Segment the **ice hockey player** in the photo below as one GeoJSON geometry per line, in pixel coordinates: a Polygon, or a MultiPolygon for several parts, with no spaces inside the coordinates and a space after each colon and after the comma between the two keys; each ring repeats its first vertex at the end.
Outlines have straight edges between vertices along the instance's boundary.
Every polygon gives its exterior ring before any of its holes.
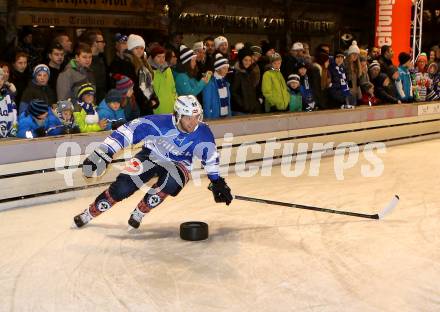
{"type": "Polygon", "coordinates": [[[107,190],[101,193],[85,211],[74,217],[74,226],[79,228],[110,208],[118,202],[129,197],[153,177],[158,177],[157,181],[148,191],[131,214],[128,221],[129,229],[138,228],[145,214],[162,203],[168,195],[175,197],[189,180],[194,156],[200,159],[210,180],[209,188],[212,192],[216,202],[223,202],[229,205],[233,198],[231,191],[223,178],[219,176],[218,166],[219,162],[217,150],[212,132],[206,124],[202,122],[203,112],[201,105],[193,95],[177,97],[174,108],[174,114],[158,115],[150,115],[136,119],[120,127],[104,140],[98,148],[86,158],[83,164],[83,176],[88,177],[101,176],[111,162],[113,155],[122,149],[143,142],[143,148],[129,163],[107,190]]]}

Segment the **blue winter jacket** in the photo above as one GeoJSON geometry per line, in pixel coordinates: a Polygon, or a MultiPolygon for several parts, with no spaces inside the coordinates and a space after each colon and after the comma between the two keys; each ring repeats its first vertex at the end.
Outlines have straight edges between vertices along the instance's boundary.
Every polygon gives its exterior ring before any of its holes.
{"type": "MultiPolygon", "coordinates": [[[[32,138],[39,137],[35,130],[41,127],[37,123],[33,117],[27,112],[22,112],[19,117],[18,124],[18,130],[17,137],[24,138],[32,138]],[[25,134],[29,131],[28,136],[25,134]]],[[[43,126],[46,131],[46,135],[48,136],[61,135],[63,131],[63,125],[59,118],[54,115],[51,109],[49,109],[48,114],[43,126]]]]}
{"type": "Polygon", "coordinates": [[[410,101],[414,98],[411,95],[412,82],[411,75],[408,68],[404,66],[399,66],[398,69],[400,79],[402,82],[403,89],[405,94],[405,97],[400,100],[406,101],[410,101]]]}
{"type": "Polygon", "coordinates": [[[119,109],[115,111],[109,107],[107,103],[104,98],[101,102],[97,108],[97,111],[99,116],[99,120],[106,119],[108,120],[108,123],[105,129],[106,130],[111,130],[112,128],[112,122],[120,121],[121,122],[126,122],[124,109],[120,108],[119,109]]]}
{"type": "MultiPolygon", "coordinates": [[[[204,117],[206,118],[213,119],[223,117],[227,116],[221,116],[220,113],[221,104],[220,103],[220,98],[218,93],[218,89],[215,77],[213,76],[209,82],[203,90],[203,103],[204,117]]],[[[231,100],[230,85],[227,81],[228,105],[228,116],[232,116],[231,109],[231,100]]]]}
{"type": "Polygon", "coordinates": [[[191,78],[186,72],[181,72],[174,70],[173,71],[174,79],[175,81],[176,91],[179,96],[184,95],[192,95],[197,96],[204,88],[207,84],[202,80],[197,81],[195,78],[191,78]]]}

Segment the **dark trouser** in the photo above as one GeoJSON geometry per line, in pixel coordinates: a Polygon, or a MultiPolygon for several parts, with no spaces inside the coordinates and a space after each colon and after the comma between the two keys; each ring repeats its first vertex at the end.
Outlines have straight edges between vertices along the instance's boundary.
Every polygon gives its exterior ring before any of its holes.
{"type": "Polygon", "coordinates": [[[189,171],[181,164],[162,160],[150,159],[150,150],[144,149],[136,155],[118,176],[108,189],[98,196],[90,207],[90,213],[95,217],[107,210],[117,202],[127,198],[141,188],[154,177],[158,178],[157,182],[150,188],[145,189],[146,193],[142,201],[138,204],[138,208],[144,213],[159,205],[168,195],[175,196],[180,192],[189,179],[189,171]]]}

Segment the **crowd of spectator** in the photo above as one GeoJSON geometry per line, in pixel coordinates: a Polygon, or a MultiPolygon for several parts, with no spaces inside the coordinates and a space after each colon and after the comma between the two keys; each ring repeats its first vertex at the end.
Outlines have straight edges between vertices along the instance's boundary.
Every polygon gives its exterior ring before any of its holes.
{"type": "Polygon", "coordinates": [[[207,37],[202,41],[184,45],[182,34],[175,33],[167,43],[150,42],[147,46],[143,37],[135,34],[125,35],[118,33],[114,39],[115,54],[110,64],[103,58],[106,45],[103,34],[97,30],[84,32],[78,39],[74,49],[71,38],[66,34],[57,35],[46,51],[46,57],[38,57],[37,49],[32,44],[32,32],[23,37],[22,43],[15,48],[8,61],[0,61],[0,138],[10,137],[31,138],[53,135],[110,130],[143,115],[172,113],[175,99],[180,95],[196,95],[204,107],[204,118],[213,119],[239,115],[275,112],[311,112],[321,109],[352,109],[360,105],[372,106],[386,104],[431,101],[440,99],[440,48],[435,46],[428,56],[424,53],[418,56],[414,65],[410,54],[403,52],[398,55],[398,64],[393,63],[394,52],[391,46],[373,47],[367,50],[361,49],[355,40],[346,50],[330,51],[330,45],[320,44],[311,56],[307,43],[295,42],[286,55],[280,55],[267,40],[258,44],[238,42],[231,48],[225,36],[207,37]]]}

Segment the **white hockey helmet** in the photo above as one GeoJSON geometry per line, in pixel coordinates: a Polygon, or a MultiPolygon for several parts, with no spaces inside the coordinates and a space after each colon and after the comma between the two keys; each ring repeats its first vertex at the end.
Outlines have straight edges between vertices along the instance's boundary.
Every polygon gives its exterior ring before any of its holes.
{"type": "Polygon", "coordinates": [[[198,101],[196,97],[193,95],[185,95],[177,97],[177,98],[174,105],[174,110],[176,117],[177,124],[180,120],[182,116],[190,116],[199,115],[199,121],[201,122],[203,119],[203,110],[201,105],[198,101]]]}

